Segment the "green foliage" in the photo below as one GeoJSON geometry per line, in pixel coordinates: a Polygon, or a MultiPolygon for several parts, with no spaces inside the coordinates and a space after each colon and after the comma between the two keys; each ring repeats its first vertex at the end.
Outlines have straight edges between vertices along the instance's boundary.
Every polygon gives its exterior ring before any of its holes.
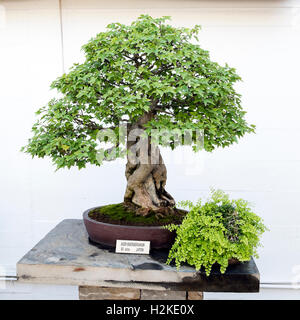
{"type": "MultiPolygon", "coordinates": [[[[57,89],[61,98],[53,99],[37,112],[39,119],[33,127],[33,136],[23,151],[39,157],[49,156],[58,168],[75,166],[82,168],[88,163],[99,165],[96,156],[96,133],[103,128],[115,129],[122,122],[134,123],[138,118],[150,110],[156,115],[146,125],[148,132],[152,129],[167,130],[177,128],[181,130],[204,130],[204,149],[211,152],[215,147],[225,147],[235,142],[246,133],[254,131],[254,126],[247,124],[244,118],[245,114],[240,105],[240,96],[234,89],[233,84],[241,79],[229,65],[222,66],[210,60],[209,53],[198,45],[190,43],[192,39],[197,37],[200,27],[196,26],[191,29],[174,27],[165,23],[170,17],[154,18],[147,15],[142,15],[130,25],[114,23],[107,26],[107,31],[98,34],[82,47],[85,54],[85,61],[81,64],[75,64],[68,73],[63,75],[53,82],[51,87],[57,89]]],[[[123,156],[123,146],[118,144],[115,158],[123,156]]],[[[194,138],[192,148],[197,151],[197,144],[194,138]]]]}
{"type": "Polygon", "coordinates": [[[170,225],[165,227],[171,231],[176,230],[177,234],[175,242],[169,253],[168,264],[174,259],[178,269],[183,262],[195,266],[197,271],[203,266],[207,275],[209,275],[213,264],[218,263],[223,274],[228,266],[228,259],[235,258],[242,262],[250,260],[251,256],[258,257],[257,252],[257,247],[260,246],[260,237],[267,229],[264,225],[261,218],[256,215],[250,208],[248,202],[242,199],[234,200],[230,200],[227,194],[220,190],[212,191],[211,197],[208,202],[202,203],[200,199],[195,205],[189,201],[182,202],[181,206],[189,208],[189,212],[184,219],[181,225],[170,225]]]}

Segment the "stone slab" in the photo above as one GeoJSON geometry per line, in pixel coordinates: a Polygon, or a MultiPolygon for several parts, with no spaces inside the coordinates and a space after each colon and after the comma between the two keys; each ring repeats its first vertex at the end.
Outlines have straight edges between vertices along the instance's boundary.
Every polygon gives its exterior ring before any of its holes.
{"type": "Polygon", "coordinates": [[[225,274],[221,274],[216,266],[212,271],[208,278],[204,272],[196,272],[193,267],[186,265],[177,270],[174,266],[165,265],[168,251],[164,250],[152,250],[150,255],[117,254],[112,250],[98,246],[90,242],[82,220],[76,219],[68,219],[62,221],[52,230],[32,249],[17,263],[17,274],[19,281],[33,283],[42,283],[87,286],[118,287],[158,290],[198,291],[217,292],[259,292],[259,272],[253,259],[248,262],[229,266],[225,274]]]}

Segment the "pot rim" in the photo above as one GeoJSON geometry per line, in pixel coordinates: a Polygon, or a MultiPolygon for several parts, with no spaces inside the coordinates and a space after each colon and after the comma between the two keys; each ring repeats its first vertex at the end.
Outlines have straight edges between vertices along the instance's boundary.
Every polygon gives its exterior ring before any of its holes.
{"type": "Polygon", "coordinates": [[[126,229],[134,229],[138,228],[141,229],[145,229],[150,230],[148,229],[159,230],[164,230],[168,231],[168,230],[163,228],[163,226],[142,226],[126,225],[114,224],[110,223],[100,222],[90,218],[88,215],[90,211],[100,207],[102,206],[98,206],[96,207],[95,207],[85,210],[83,214],[83,219],[88,221],[99,225],[114,226],[120,228],[120,227],[126,229]]]}

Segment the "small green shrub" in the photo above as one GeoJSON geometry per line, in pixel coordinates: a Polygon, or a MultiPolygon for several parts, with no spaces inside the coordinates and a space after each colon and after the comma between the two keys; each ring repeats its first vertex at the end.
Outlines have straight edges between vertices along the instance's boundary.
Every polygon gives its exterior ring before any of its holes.
{"type": "Polygon", "coordinates": [[[174,260],[178,269],[183,262],[194,266],[198,271],[203,266],[208,277],[214,263],[220,264],[220,271],[224,273],[228,265],[228,259],[235,258],[242,262],[250,260],[251,256],[258,257],[257,248],[260,244],[260,237],[263,232],[267,230],[260,217],[253,213],[248,202],[242,199],[234,200],[230,200],[228,195],[220,190],[216,191],[212,190],[210,199],[206,202],[202,204],[201,199],[195,204],[189,201],[180,202],[180,205],[190,210],[184,219],[181,225],[169,225],[164,227],[171,231],[176,230],[177,236],[174,244],[169,253],[167,263],[169,264],[174,260]]]}

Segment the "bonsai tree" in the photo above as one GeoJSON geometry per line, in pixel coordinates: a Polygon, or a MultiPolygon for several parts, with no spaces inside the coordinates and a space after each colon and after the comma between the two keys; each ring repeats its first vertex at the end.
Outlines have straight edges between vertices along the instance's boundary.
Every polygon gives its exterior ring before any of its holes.
{"type": "MultiPolygon", "coordinates": [[[[123,202],[134,204],[138,208],[137,214],[147,215],[151,211],[157,211],[166,214],[175,206],[174,198],[165,190],[167,171],[157,146],[168,144],[172,149],[177,146],[174,135],[162,134],[157,140],[149,134],[156,130],[161,133],[175,130],[179,135],[187,130],[194,132],[201,130],[204,140],[203,148],[207,151],[211,151],[215,148],[228,146],[248,132],[254,132],[254,126],[247,124],[241,105],[240,95],[234,90],[234,84],[241,79],[229,65],[222,66],[210,60],[209,53],[196,44],[190,43],[194,38],[198,40],[199,25],[191,29],[183,28],[176,28],[166,23],[169,17],[153,18],[148,15],[142,15],[130,25],[115,23],[108,25],[106,32],[101,32],[83,46],[85,61],[72,67],[68,73],[64,74],[52,83],[51,87],[57,89],[60,95],[38,111],[39,119],[33,127],[33,136],[23,150],[33,156],[43,157],[49,156],[58,168],[77,166],[80,170],[88,164],[101,165],[102,161],[115,159],[126,155],[128,159],[126,170],[127,186],[123,202]],[[115,137],[122,137],[119,125],[127,125],[127,139],[118,139],[112,154],[110,148],[99,149],[97,138],[104,129],[108,129],[116,135],[107,134],[102,140],[107,143],[115,141],[115,137]],[[132,130],[143,130],[145,135],[129,137],[132,130]],[[158,161],[150,161],[154,152],[158,161]],[[97,156],[102,149],[102,157],[97,156]]],[[[199,150],[199,138],[192,132],[189,144],[195,151],[199,150]]]]}

